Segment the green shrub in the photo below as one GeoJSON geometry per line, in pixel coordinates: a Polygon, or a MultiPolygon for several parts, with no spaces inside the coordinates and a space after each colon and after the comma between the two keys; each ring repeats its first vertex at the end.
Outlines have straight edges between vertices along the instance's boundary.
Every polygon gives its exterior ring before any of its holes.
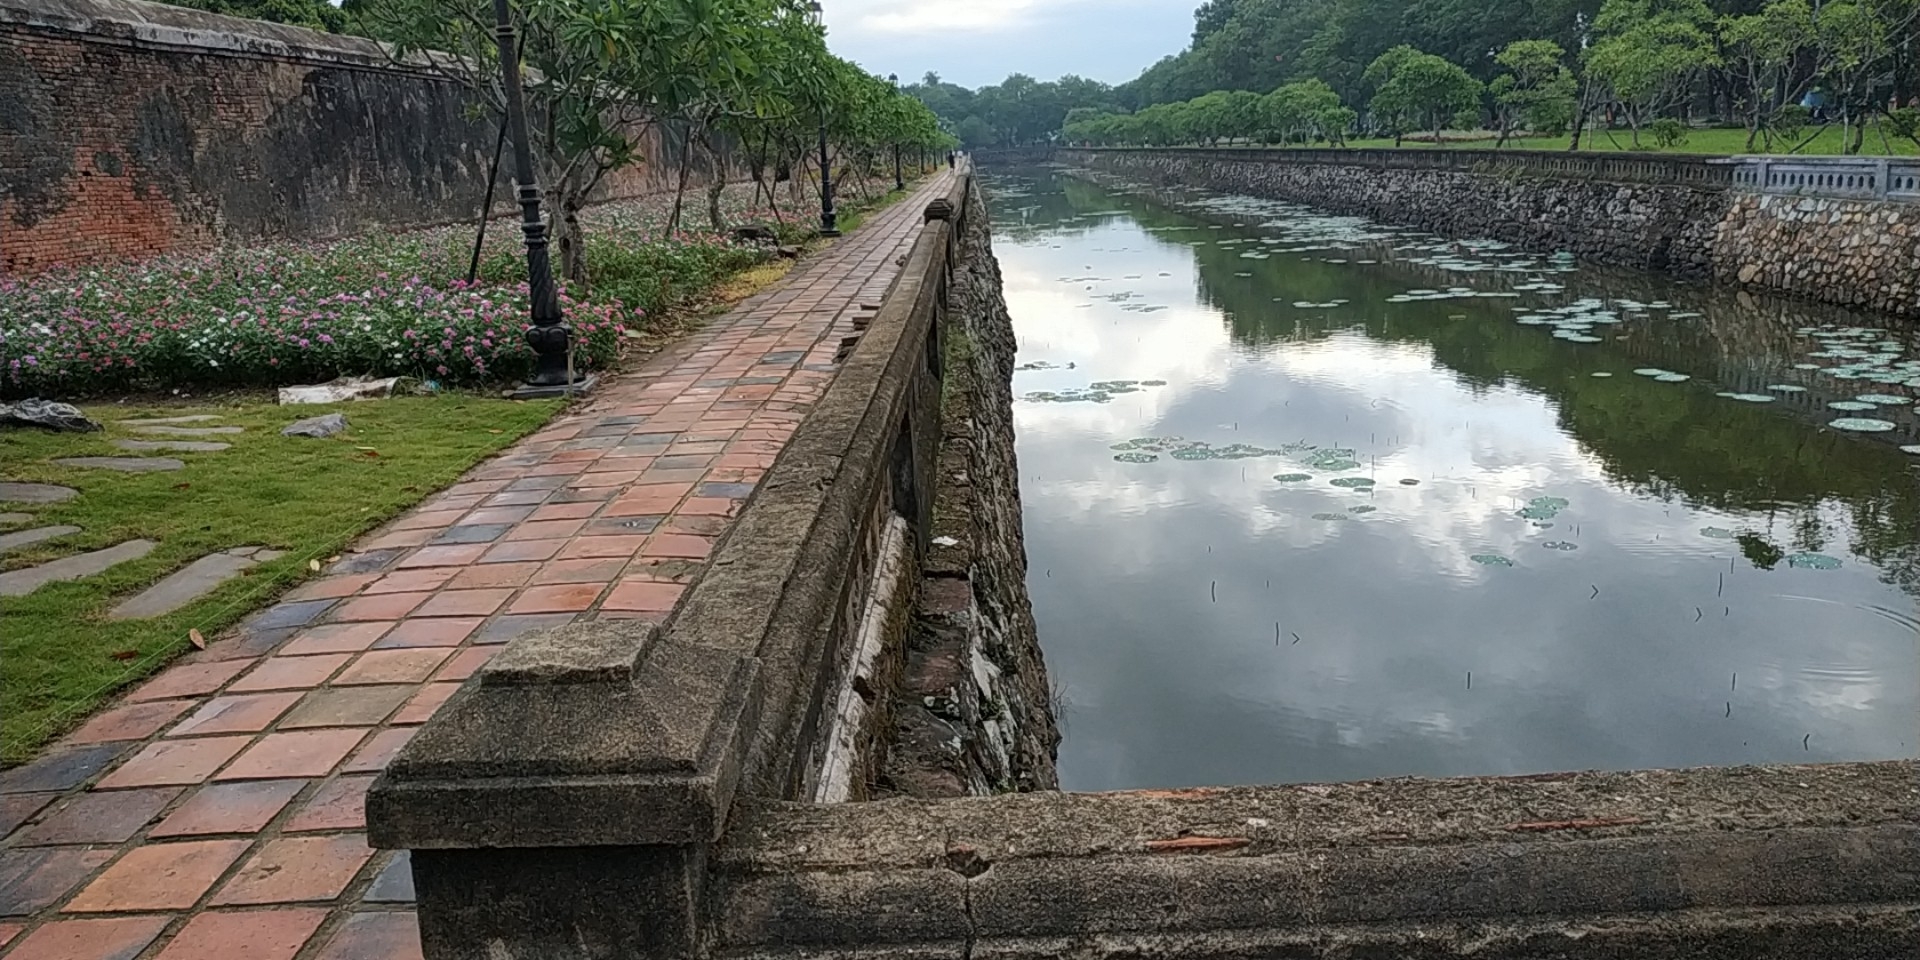
{"type": "Polygon", "coordinates": [[[1688,129],[1685,124],[1675,118],[1658,118],[1648,125],[1648,130],[1652,137],[1656,146],[1663,149],[1670,149],[1684,145],[1688,138],[1688,129]]]}

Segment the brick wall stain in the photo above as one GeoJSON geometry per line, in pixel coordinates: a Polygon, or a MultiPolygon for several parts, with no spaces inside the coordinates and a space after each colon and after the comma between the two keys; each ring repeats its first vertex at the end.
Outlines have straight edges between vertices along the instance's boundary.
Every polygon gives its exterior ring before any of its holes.
{"type": "MultiPolygon", "coordinates": [[[[498,130],[492,118],[472,107],[461,84],[423,73],[140,45],[124,39],[0,24],[0,275],[24,275],[57,266],[136,258],[254,239],[321,239],[471,219],[478,214],[498,130]]],[[[642,140],[643,163],[607,176],[596,198],[623,198],[673,186],[685,137],[665,137],[656,125],[642,140]]],[[[504,172],[496,192],[496,210],[510,210],[510,179],[504,172]]],[[[695,161],[690,183],[705,182],[708,164],[695,161]]]]}

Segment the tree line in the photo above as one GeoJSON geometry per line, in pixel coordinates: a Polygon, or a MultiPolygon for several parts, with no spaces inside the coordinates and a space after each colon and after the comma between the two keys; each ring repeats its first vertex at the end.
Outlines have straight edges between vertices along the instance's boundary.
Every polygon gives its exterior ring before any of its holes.
{"type": "MultiPolygon", "coordinates": [[[[683,144],[676,173],[680,187],[667,229],[678,229],[689,169],[697,152],[717,166],[725,155],[744,161],[776,217],[775,181],[817,181],[821,137],[827,141],[826,165],[836,176],[887,168],[890,150],[941,152],[958,143],[923,102],[830,51],[816,9],[801,0],[659,0],[612,4],[591,0],[516,0],[512,3],[534,150],[543,189],[553,202],[552,231],[564,278],[583,285],[587,278],[579,212],[607,174],[637,163],[662,161],[642,153],[652,130],[665,123],[683,144]]],[[[347,0],[337,9],[322,0],[182,0],[184,4],[215,12],[361,35],[384,41],[394,58],[429,67],[468,87],[478,110],[496,121],[505,114],[491,0],[347,0]]],[[[719,229],[722,178],[714,178],[707,197],[710,221],[719,229]]]]}
{"type": "Polygon", "coordinates": [[[1017,74],[1000,85],[972,92],[929,78],[912,88],[969,146],[1027,143],[1055,137],[1084,142],[1152,144],[1240,139],[1339,142],[1351,135],[1442,137],[1444,129],[1488,129],[1502,142],[1515,134],[1571,135],[1570,148],[1601,131],[1621,130],[1638,147],[1644,135],[1670,145],[1697,124],[1737,125],[1747,130],[1747,149],[1792,150],[1804,144],[1813,122],[1837,123],[1846,153],[1860,151],[1870,123],[1878,137],[1920,139],[1920,0],[1208,0],[1197,9],[1191,43],[1126,83],[1111,87],[1071,76],[1050,84],[1017,74]]]}

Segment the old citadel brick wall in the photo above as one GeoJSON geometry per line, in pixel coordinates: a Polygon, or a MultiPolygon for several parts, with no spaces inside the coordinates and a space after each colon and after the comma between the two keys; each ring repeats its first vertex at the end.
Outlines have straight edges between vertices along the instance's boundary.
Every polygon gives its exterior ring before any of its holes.
{"type": "MultiPolygon", "coordinates": [[[[470,219],[479,212],[498,129],[490,118],[471,119],[462,86],[422,70],[397,67],[372,42],[131,0],[0,0],[0,276],[22,275],[54,266],[147,256],[257,238],[324,239],[384,228],[421,226],[470,219]]],[[[642,153],[649,161],[606,178],[601,198],[630,196],[667,187],[680,161],[678,144],[655,129],[642,153]]],[[[503,170],[495,200],[510,199],[509,177],[503,170]]]]}

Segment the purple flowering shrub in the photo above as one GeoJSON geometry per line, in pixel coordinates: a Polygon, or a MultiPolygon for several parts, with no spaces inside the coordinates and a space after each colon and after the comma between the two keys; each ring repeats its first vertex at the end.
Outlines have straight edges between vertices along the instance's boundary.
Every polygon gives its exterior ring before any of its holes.
{"type": "MultiPolygon", "coordinates": [[[[59,270],[0,283],[0,396],[72,397],[113,392],[193,386],[263,387],[324,381],[343,375],[410,376],[458,386],[521,379],[531,368],[533,355],[524,338],[529,310],[519,232],[504,219],[490,225],[476,284],[464,283],[473,237],[471,227],[370,236],[323,244],[274,243],[116,265],[59,270]]],[[[624,332],[765,257],[764,251],[709,233],[680,232],[663,239],[664,204],[656,197],[599,207],[584,215],[591,292],[580,300],[562,290],[562,308],[574,332],[577,365],[602,368],[617,358],[624,332]]],[[[729,189],[729,208],[738,218],[746,193],[729,189]]]]}

